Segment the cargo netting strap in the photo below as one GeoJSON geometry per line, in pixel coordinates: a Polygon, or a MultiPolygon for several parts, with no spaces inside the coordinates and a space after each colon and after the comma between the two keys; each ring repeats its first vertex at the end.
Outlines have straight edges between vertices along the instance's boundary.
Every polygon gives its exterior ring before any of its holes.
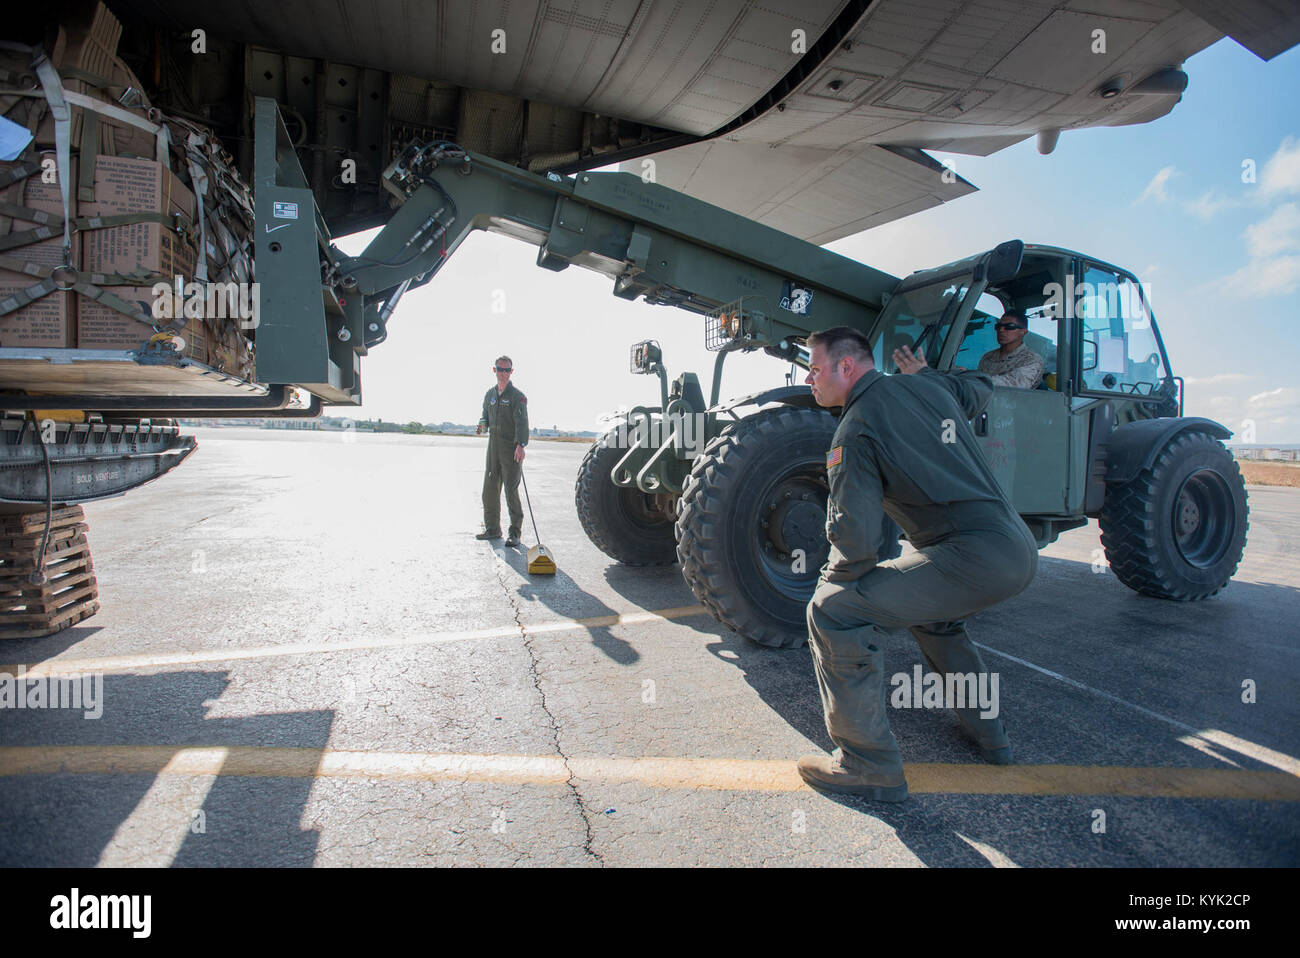
{"type": "Polygon", "coordinates": [[[67,275],[83,279],[96,285],[141,286],[151,286],[159,282],[174,283],[174,277],[143,270],[125,273],[108,273],[74,270],[67,267],[50,267],[28,262],[0,254],[0,268],[36,277],[51,277],[57,268],[67,275]]]}
{"type": "Polygon", "coordinates": [[[151,133],[155,135],[157,156],[162,158],[162,162],[166,163],[170,141],[165,127],[139,116],[125,108],[86,95],[69,91],[65,94],[68,103],[94,111],[102,115],[151,133]]]}
{"type": "Polygon", "coordinates": [[[41,84],[54,119],[57,167],[64,219],[63,240],[63,259],[65,265],[71,265],[71,218],[70,128],[71,112],[58,73],[44,51],[38,51],[34,57],[33,67],[41,84]]]}
{"type": "MultiPolygon", "coordinates": [[[[14,107],[21,103],[29,105],[25,118],[21,123],[34,138],[50,106],[42,89],[37,89],[40,83],[29,62],[37,55],[37,49],[26,45],[5,41],[0,43],[0,52],[24,54],[28,58],[29,68],[19,73],[15,73],[6,68],[0,68],[0,80],[8,84],[27,83],[22,89],[0,90],[0,106],[5,117],[15,121],[10,115],[14,107]]],[[[22,158],[10,163],[0,174],[0,191],[26,179],[43,169],[33,143],[29,145],[22,158]]]]}
{"type": "MultiPolygon", "coordinates": [[[[8,233],[0,232],[0,251],[8,250],[38,242],[57,236],[66,224],[59,215],[14,204],[0,202],[0,214],[21,220],[38,223],[36,228],[8,233]]],[[[191,227],[181,215],[148,212],[86,217],[76,217],[71,221],[74,229],[79,232],[90,231],[140,223],[156,223],[187,236],[191,231],[191,227]]]]}
{"type": "MultiPolygon", "coordinates": [[[[83,129],[82,158],[91,160],[89,166],[93,172],[95,156],[98,150],[98,124],[100,114],[154,134],[156,141],[156,160],[166,163],[171,143],[166,125],[138,115],[120,101],[130,93],[138,91],[134,87],[113,83],[99,74],[73,67],[55,68],[46,58],[52,77],[43,76],[39,68],[41,52],[25,45],[0,42],[0,50],[31,53],[35,58],[32,64],[42,85],[42,91],[11,89],[0,90],[0,95],[7,97],[42,96],[52,109],[56,103],[49,93],[52,84],[57,80],[62,102],[86,109],[83,129]],[[62,81],[68,79],[81,80],[108,94],[116,103],[107,101],[63,88],[62,81]],[[90,135],[89,150],[86,139],[87,131],[90,135]]],[[[40,114],[33,113],[29,118],[29,128],[34,134],[40,114]]],[[[16,79],[8,71],[0,70],[0,79],[10,82],[16,79]]],[[[57,118],[56,114],[56,145],[57,141],[57,118]]],[[[150,116],[156,112],[150,109],[150,116]]]]}
{"type": "Polygon", "coordinates": [[[105,306],[147,325],[157,331],[178,331],[184,328],[187,319],[182,315],[175,317],[166,323],[139,308],[139,304],[124,300],[102,286],[150,286],[160,282],[171,283],[171,278],[157,273],[111,274],[83,272],[66,267],[57,268],[43,266],[0,255],[0,267],[31,276],[41,281],[0,300],[0,318],[58,291],[74,291],[105,306]],[[57,279],[54,275],[56,270],[62,275],[57,279]]]}
{"type": "MultiPolygon", "coordinates": [[[[155,136],[158,154],[166,158],[170,145],[170,136],[164,125],[156,123],[126,108],[77,92],[65,90],[60,86],[57,92],[60,102],[65,109],[76,106],[148,132],[155,136]]],[[[44,97],[55,114],[56,122],[56,148],[57,142],[58,117],[54,100],[49,95],[47,87],[44,93],[11,89],[0,89],[0,94],[7,95],[44,97]]],[[[48,71],[55,81],[59,80],[58,74],[51,65],[48,71]]]]}
{"type": "Polygon", "coordinates": [[[114,101],[119,101],[126,93],[134,88],[128,85],[114,83],[104,76],[76,67],[63,66],[59,72],[65,81],[70,79],[81,80],[103,91],[114,101]]]}
{"type": "MultiPolygon", "coordinates": [[[[35,137],[44,118],[48,108],[43,95],[35,95],[29,90],[0,89],[0,111],[6,118],[23,126],[35,137]],[[24,120],[10,115],[20,103],[28,104],[28,109],[24,120]]],[[[4,69],[0,69],[0,82],[13,83],[20,79],[4,69]]],[[[30,73],[25,75],[29,79],[33,79],[30,73]]]]}
{"type": "Polygon", "coordinates": [[[205,272],[199,279],[212,278],[206,274],[208,252],[212,252],[218,280],[247,283],[252,281],[252,232],[254,217],[250,191],[240,178],[230,159],[210,130],[178,117],[167,117],[167,123],[173,130],[178,156],[184,160],[190,173],[198,210],[199,252],[198,260],[205,272]]]}
{"type": "MultiPolygon", "coordinates": [[[[35,129],[47,108],[54,117],[56,149],[63,216],[0,202],[0,214],[38,224],[35,229],[0,233],[0,267],[42,278],[42,282],[0,302],[0,317],[56,290],[73,290],[159,329],[183,328],[183,317],[159,328],[153,317],[143,317],[135,307],[99,287],[117,285],[142,285],[171,278],[150,274],[95,274],[78,272],[71,266],[71,232],[153,221],[174,230],[198,244],[194,280],[207,283],[209,249],[218,280],[247,283],[253,280],[255,218],[250,190],[210,129],[152,108],[145,119],[124,103],[133,88],[113,83],[100,75],[76,68],[55,69],[42,49],[0,40],[0,50],[29,54],[41,89],[0,89],[1,97],[30,98],[42,108],[30,111],[27,124],[35,129]],[[85,109],[82,124],[82,174],[76,187],[79,200],[93,200],[93,173],[101,116],[155,134],[156,160],[168,166],[173,151],[184,163],[196,198],[197,216],[192,224],[186,218],[157,212],[93,217],[71,217],[71,108],[85,109]],[[56,237],[61,227],[64,240],[63,285],[51,279],[51,269],[5,256],[2,252],[56,237]],[[64,88],[62,79],[83,81],[110,97],[123,101],[123,106],[64,88]]],[[[42,171],[40,162],[26,159],[0,173],[0,190],[42,171]]],[[[0,79],[16,84],[22,77],[0,69],[0,79]]]]}
{"type": "MultiPolygon", "coordinates": [[[[78,280],[72,287],[77,293],[138,321],[158,332],[168,331],[179,332],[185,327],[187,320],[184,315],[174,317],[167,322],[162,322],[161,319],[139,309],[139,304],[123,300],[108,290],[103,289],[88,281],[78,280]]],[[[88,274],[78,274],[84,276],[88,274]]]]}
{"type": "Polygon", "coordinates": [[[98,115],[92,111],[86,111],[83,118],[79,164],[78,202],[94,203],[94,180],[100,144],[100,133],[98,115]]]}
{"type": "Polygon", "coordinates": [[[207,229],[205,211],[206,196],[208,192],[209,180],[205,169],[206,157],[202,149],[206,141],[206,136],[198,131],[190,131],[186,141],[186,156],[197,205],[199,251],[196,260],[196,280],[207,283],[207,229]]]}
{"type": "Polygon", "coordinates": [[[13,184],[22,181],[39,172],[42,168],[40,163],[34,160],[20,160],[8,169],[0,173],[0,189],[4,189],[13,184]]]}

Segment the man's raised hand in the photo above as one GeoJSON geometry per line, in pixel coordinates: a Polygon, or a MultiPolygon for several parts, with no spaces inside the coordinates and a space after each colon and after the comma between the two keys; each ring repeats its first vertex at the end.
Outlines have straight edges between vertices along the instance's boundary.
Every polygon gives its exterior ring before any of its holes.
{"type": "Polygon", "coordinates": [[[893,351],[893,358],[898,372],[906,374],[917,373],[920,369],[928,367],[922,348],[914,354],[909,346],[903,345],[893,351]]]}

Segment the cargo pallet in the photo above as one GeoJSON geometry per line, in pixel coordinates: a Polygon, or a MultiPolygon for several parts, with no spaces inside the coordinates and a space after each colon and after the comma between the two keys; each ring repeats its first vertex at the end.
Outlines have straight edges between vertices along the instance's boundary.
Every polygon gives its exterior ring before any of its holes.
{"type": "Polygon", "coordinates": [[[0,638],[31,638],[51,635],[70,627],[99,611],[97,582],[86,536],[87,527],[81,506],[67,506],[54,509],[50,518],[48,539],[42,561],[41,545],[46,533],[45,509],[0,518],[0,638]],[[32,577],[39,569],[45,581],[33,582],[32,577]]]}

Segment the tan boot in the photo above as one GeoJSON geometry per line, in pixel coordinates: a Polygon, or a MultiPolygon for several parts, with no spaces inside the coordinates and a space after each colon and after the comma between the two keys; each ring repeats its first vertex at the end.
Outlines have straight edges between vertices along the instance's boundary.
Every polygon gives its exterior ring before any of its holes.
{"type": "Polygon", "coordinates": [[[872,800],[888,802],[902,802],[907,798],[908,788],[902,772],[886,773],[847,767],[842,763],[841,754],[838,749],[834,755],[817,754],[800,757],[797,764],[799,775],[812,787],[825,791],[858,795],[872,800]]]}

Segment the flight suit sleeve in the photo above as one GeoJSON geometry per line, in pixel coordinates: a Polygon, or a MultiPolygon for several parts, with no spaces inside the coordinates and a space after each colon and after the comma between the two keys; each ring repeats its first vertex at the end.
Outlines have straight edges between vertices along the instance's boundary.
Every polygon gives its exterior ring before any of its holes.
{"type": "Polygon", "coordinates": [[[518,445],[526,445],[529,440],[529,427],[527,403],[527,397],[520,392],[514,404],[515,440],[518,445]]]}
{"type": "Polygon", "coordinates": [[[993,382],[988,374],[975,371],[939,371],[929,367],[923,367],[919,372],[933,378],[944,386],[954,397],[966,416],[967,420],[973,419],[984,410],[992,396],[993,382]]]}
{"type": "Polygon", "coordinates": [[[832,447],[828,456],[828,479],[830,491],[828,496],[826,534],[831,547],[828,560],[821,573],[822,579],[829,582],[845,582],[857,580],[873,569],[877,563],[884,516],[882,504],[883,489],[880,471],[868,441],[865,437],[858,436],[838,447],[832,447]]]}
{"type": "Polygon", "coordinates": [[[486,429],[489,425],[488,410],[488,395],[485,393],[482,404],[482,410],[481,417],[478,425],[486,429]]]}

